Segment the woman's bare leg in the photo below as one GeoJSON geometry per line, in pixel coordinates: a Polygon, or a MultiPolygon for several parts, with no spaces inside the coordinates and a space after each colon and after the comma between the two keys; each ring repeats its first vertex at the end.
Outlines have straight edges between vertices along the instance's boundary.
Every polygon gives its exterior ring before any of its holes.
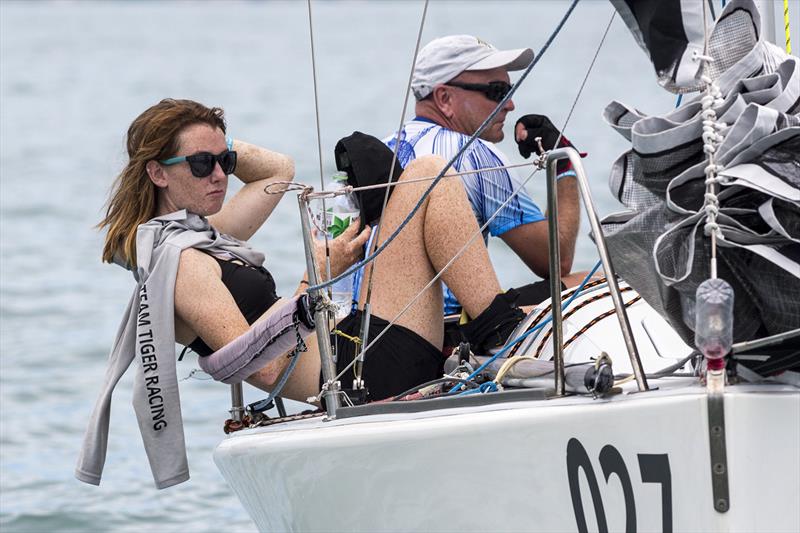
{"type": "MultiPolygon", "coordinates": [[[[297,353],[299,358],[293,371],[280,394],[283,397],[304,402],[310,397],[316,395],[319,391],[319,380],[321,364],[316,333],[312,333],[304,340],[308,351],[297,353]]],[[[268,392],[272,391],[291,361],[287,354],[271,361],[246,379],[249,384],[268,392]]],[[[258,323],[277,311],[290,300],[285,298],[281,298],[259,317],[258,323]]]]}
{"type": "MultiPolygon", "coordinates": [[[[321,363],[316,333],[312,333],[305,341],[308,350],[298,354],[299,359],[280,396],[298,401],[305,402],[309,397],[316,396],[319,392],[319,381],[321,369],[321,363]]],[[[289,361],[289,357],[283,356],[268,364],[268,366],[250,376],[247,380],[249,384],[266,391],[272,391],[281,373],[285,371],[289,361]]]]}
{"type": "MultiPolygon", "coordinates": [[[[374,263],[374,274],[372,298],[372,313],[391,321],[430,281],[478,230],[478,224],[459,178],[444,178],[439,182],[423,205],[399,235],[378,257],[374,263]]],[[[482,239],[478,237],[442,276],[471,316],[475,316],[488,306],[501,289],[482,239]]],[[[441,347],[443,340],[443,298],[441,284],[435,282],[396,322],[416,332],[435,346],[441,347]]],[[[429,186],[429,181],[396,186],[382,219],[381,242],[393,233],[429,186]]],[[[428,156],[416,160],[407,166],[398,181],[436,175],[445,163],[440,157],[428,156]]],[[[368,265],[362,288],[360,305],[364,303],[370,267],[368,265]]]]}

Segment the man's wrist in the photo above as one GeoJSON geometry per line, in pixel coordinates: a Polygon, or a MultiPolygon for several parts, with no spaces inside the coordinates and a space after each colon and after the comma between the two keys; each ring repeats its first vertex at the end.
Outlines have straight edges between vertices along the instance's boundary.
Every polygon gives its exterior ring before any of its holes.
{"type": "Polygon", "coordinates": [[[566,171],[561,173],[556,176],[556,180],[559,181],[563,179],[564,178],[577,178],[575,171],[571,169],[571,170],[566,171]]]}

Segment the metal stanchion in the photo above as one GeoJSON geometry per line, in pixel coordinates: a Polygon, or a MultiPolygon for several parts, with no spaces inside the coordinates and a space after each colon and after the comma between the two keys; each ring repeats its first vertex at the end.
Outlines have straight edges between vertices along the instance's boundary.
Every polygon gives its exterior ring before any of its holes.
{"type": "MultiPolygon", "coordinates": [[[[340,385],[338,381],[332,381],[336,376],[336,370],[331,352],[328,310],[318,308],[314,310],[314,317],[321,360],[321,370],[324,383],[328,384],[327,389],[322,393],[329,420],[335,418],[337,409],[341,406],[339,397],[340,385]]],[[[304,194],[299,194],[298,201],[309,282],[313,286],[319,283],[314,257],[314,249],[304,194]]],[[[313,302],[323,296],[323,290],[317,290],[309,293],[313,302]]]]}
{"type": "Polygon", "coordinates": [[[572,147],[555,149],[548,153],[547,160],[548,223],[550,243],[550,270],[553,323],[553,340],[556,377],[556,394],[564,394],[562,331],[560,301],[560,275],[558,245],[558,224],[556,206],[557,201],[556,184],[556,164],[559,159],[569,159],[576,174],[581,197],[585,206],[597,249],[604,268],[610,293],[617,315],[634,374],[640,391],[650,390],[643,370],[624,304],[619,289],[616,277],[593,201],[587,178],[578,152],[572,147]]]}

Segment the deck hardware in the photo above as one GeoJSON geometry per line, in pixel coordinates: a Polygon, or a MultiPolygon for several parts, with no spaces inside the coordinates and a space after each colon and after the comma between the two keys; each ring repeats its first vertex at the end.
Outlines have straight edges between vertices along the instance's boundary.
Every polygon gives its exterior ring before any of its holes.
{"type": "Polygon", "coordinates": [[[713,503],[715,510],[720,513],[726,513],[730,508],[725,430],[724,405],[724,394],[712,393],[707,396],[711,472],[713,503]]]}
{"type": "MultiPolygon", "coordinates": [[[[554,149],[548,153],[546,162],[547,168],[547,196],[551,302],[560,302],[561,289],[558,233],[556,169],[557,162],[562,159],[569,159],[575,171],[580,193],[590,224],[598,252],[607,278],[608,286],[614,305],[639,391],[649,390],[645,374],[643,370],[625,307],[620,292],[615,273],[606,245],[605,240],[591,195],[589,186],[579,153],[573,147],[554,149]]],[[[555,395],[560,396],[564,395],[565,389],[562,319],[560,305],[552,305],[552,319],[553,355],[555,367],[555,395]]]]}
{"type": "MultiPolygon", "coordinates": [[[[355,365],[353,370],[354,376],[352,387],[354,391],[365,390],[365,385],[363,379],[363,367],[365,356],[365,349],[368,343],[368,338],[371,314],[371,305],[368,297],[363,309],[362,321],[360,335],[362,341],[355,365]]],[[[370,284],[372,280],[370,273],[370,284]]],[[[362,391],[361,395],[366,396],[362,391]]],[[[356,350],[360,347],[356,345],[356,350]]]]}
{"type": "Polygon", "coordinates": [[[278,412],[279,418],[285,418],[287,415],[287,413],[284,402],[282,397],[278,396],[273,399],[275,406],[278,412]]]}
{"type": "Polygon", "coordinates": [[[244,418],[244,408],[243,391],[241,382],[231,384],[231,409],[229,410],[232,420],[236,422],[242,422],[244,418]]]}
{"type": "MultiPolygon", "coordinates": [[[[334,381],[336,370],[331,351],[331,343],[329,326],[328,311],[317,305],[314,314],[321,361],[321,370],[324,383],[322,396],[324,400],[327,413],[327,419],[331,420],[336,418],[336,411],[341,406],[340,391],[340,385],[338,381],[334,381]]],[[[309,189],[298,195],[302,233],[309,282],[312,287],[320,283],[316,269],[309,217],[306,207],[306,192],[312,190],[309,189]]],[[[317,289],[309,296],[314,300],[318,300],[324,296],[323,289],[317,289]]]]}
{"type": "MultiPolygon", "coordinates": [[[[552,339],[556,396],[564,396],[566,383],[563,356],[563,340],[562,317],[560,301],[561,289],[560,254],[560,245],[558,235],[558,207],[557,200],[556,167],[560,150],[548,153],[547,162],[547,196],[548,218],[549,256],[549,275],[551,296],[552,330],[552,339]]],[[[561,156],[567,156],[563,152],[561,156]]]]}

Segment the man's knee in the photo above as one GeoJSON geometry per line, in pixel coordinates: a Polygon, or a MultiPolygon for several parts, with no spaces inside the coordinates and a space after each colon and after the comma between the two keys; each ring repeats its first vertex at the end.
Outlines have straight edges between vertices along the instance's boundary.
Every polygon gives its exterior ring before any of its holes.
{"type": "Polygon", "coordinates": [[[437,155],[427,155],[411,161],[406,167],[399,180],[423,177],[428,176],[432,178],[439,174],[444,167],[446,162],[443,158],[437,155]]]}
{"type": "MultiPolygon", "coordinates": [[[[583,271],[579,272],[576,272],[565,275],[562,276],[562,283],[568,288],[576,287],[581,284],[588,274],[588,271],[583,271]]],[[[602,271],[596,273],[592,276],[592,280],[601,279],[604,275],[602,271]]]]}

